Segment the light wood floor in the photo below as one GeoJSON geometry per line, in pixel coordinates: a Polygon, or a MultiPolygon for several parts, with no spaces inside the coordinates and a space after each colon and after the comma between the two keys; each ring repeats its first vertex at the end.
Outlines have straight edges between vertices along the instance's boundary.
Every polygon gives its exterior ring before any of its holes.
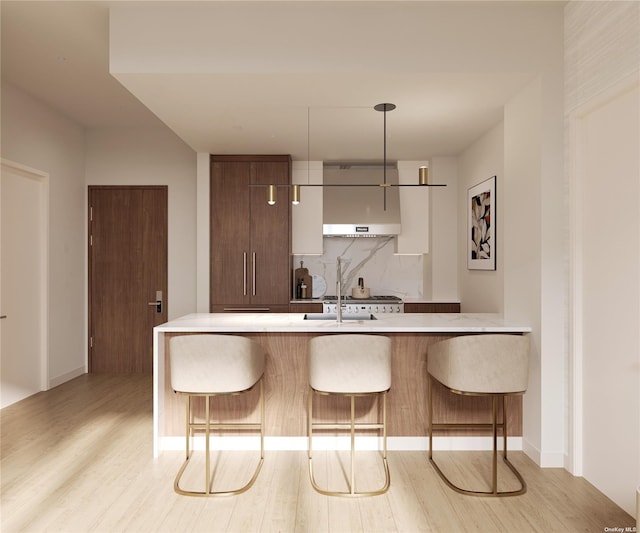
{"type": "MultiPolygon", "coordinates": [[[[528,482],[529,490],[524,496],[500,499],[475,498],[456,494],[442,483],[428,462],[425,452],[392,452],[388,455],[393,484],[385,495],[362,499],[329,498],[316,493],[309,484],[305,452],[266,452],[264,467],[254,487],[241,496],[211,499],[179,496],[173,492],[173,480],[184,454],[165,451],[158,460],[152,458],[152,389],[150,377],[85,375],[45,393],[40,393],[1,411],[1,465],[2,485],[1,530],[5,532],[62,531],[66,532],[215,531],[245,532],[270,531],[390,532],[394,531],[475,532],[602,532],[606,528],[634,526],[636,521],[582,478],[575,478],[562,469],[540,469],[519,451],[510,456],[528,482]]],[[[443,465],[472,484],[482,486],[485,453],[441,452],[443,465]],[[461,459],[472,467],[461,470],[461,459]]],[[[229,481],[229,474],[248,475],[256,456],[249,453],[229,452],[214,459],[218,482],[223,485],[229,481]]],[[[318,479],[339,488],[343,478],[340,468],[331,468],[326,464],[346,464],[346,458],[330,453],[317,455],[318,479]]],[[[363,458],[375,465],[364,469],[363,485],[377,482],[379,454],[373,453],[363,458]]]]}

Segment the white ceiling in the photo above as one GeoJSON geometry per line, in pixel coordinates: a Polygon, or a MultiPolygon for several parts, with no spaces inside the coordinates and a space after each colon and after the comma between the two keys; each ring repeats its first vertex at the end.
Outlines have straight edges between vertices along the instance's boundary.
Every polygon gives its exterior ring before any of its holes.
{"type": "MultiPolygon", "coordinates": [[[[324,72],[264,72],[221,72],[117,73],[118,80],[109,73],[109,5],[126,6],[127,2],[76,1],[72,2],[31,2],[3,0],[0,4],[2,20],[2,78],[11,82],[88,128],[158,125],[162,121],[196,151],[216,153],[292,153],[295,159],[354,160],[382,159],[383,116],[372,109],[373,105],[385,101],[394,103],[399,107],[387,115],[387,146],[389,159],[423,160],[433,155],[456,155],[502,118],[503,105],[532,77],[530,73],[471,72],[467,73],[419,72],[397,69],[379,72],[345,71],[343,62],[339,69],[326,68],[324,72]]],[[[362,47],[362,42],[341,35],[341,48],[362,47]]],[[[272,44],[260,39],[261,54],[272,44]]],[[[404,53],[400,47],[389,51],[391,55],[404,53]]],[[[281,4],[278,9],[288,9],[287,4],[281,4]]]]}
{"type": "Polygon", "coordinates": [[[10,81],[87,128],[109,126],[158,124],[158,120],[143,105],[109,74],[109,35],[108,2],[50,2],[4,1],[0,2],[1,18],[1,43],[2,79],[10,81]]]}

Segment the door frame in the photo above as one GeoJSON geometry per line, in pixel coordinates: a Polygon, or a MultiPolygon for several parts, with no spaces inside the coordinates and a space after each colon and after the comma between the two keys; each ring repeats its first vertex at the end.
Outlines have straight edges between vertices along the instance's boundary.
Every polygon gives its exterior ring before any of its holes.
{"type": "Polygon", "coordinates": [[[40,250],[42,259],[40,267],[40,279],[41,287],[39,312],[37,314],[40,325],[41,334],[40,345],[40,390],[45,391],[50,389],[49,363],[49,266],[50,262],[49,251],[49,221],[50,199],[50,177],[49,173],[3,158],[0,158],[0,166],[2,170],[7,169],[22,175],[39,183],[42,194],[40,208],[42,214],[40,250]]]}
{"type": "Polygon", "coordinates": [[[569,318],[568,407],[567,453],[564,467],[575,476],[584,476],[584,420],[586,415],[584,411],[584,334],[583,299],[584,295],[583,280],[583,254],[586,238],[581,225],[584,214],[584,208],[581,199],[583,193],[584,151],[585,119],[594,111],[631,91],[638,90],[640,86],[638,75],[636,71],[582,103],[569,113],[567,126],[568,156],[569,200],[569,298],[568,304],[569,318]]]}

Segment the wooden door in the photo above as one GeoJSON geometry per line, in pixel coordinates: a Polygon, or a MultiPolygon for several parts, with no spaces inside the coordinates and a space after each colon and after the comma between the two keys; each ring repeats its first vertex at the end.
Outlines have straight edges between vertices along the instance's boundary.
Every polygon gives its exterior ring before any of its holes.
{"type": "Polygon", "coordinates": [[[89,326],[90,330],[89,371],[97,373],[151,373],[153,369],[152,360],[152,327],[167,321],[167,187],[116,187],[89,187],[89,236],[89,326]],[[161,290],[162,306],[152,305],[161,290]]]}
{"type": "Polygon", "coordinates": [[[214,304],[226,306],[244,306],[250,303],[250,286],[251,252],[249,244],[249,188],[251,169],[251,162],[211,162],[210,205],[210,244],[211,248],[210,257],[210,300],[212,308],[214,304]]]}
{"type": "MultiPolygon", "coordinates": [[[[290,252],[290,210],[289,187],[277,187],[277,200],[275,205],[269,205],[266,200],[266,189],[261,187],[251,188],[251,235],[252,275],[251,304],[256,305],[288,305],[290,298],[291,275],[290,252]]],[[[252,182],[256,184],[290,184],[289,161],[280,162],[257,162],[253,164],[252,182]]]]}

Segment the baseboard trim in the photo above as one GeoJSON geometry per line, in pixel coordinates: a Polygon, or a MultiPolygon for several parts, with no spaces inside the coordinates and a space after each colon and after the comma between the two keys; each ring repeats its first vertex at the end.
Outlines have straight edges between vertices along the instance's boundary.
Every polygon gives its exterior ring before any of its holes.
{"type": "Polygon", "coordinates": [[[54,378],[49,378],[49,389],[56,387],[79,376],[84,374],[87,372],[85,367],[83,366],[75,369],[71,371],[61,375],[54,378]]]}
{"type": "Polygon", "coordinates": [[[541,468],[566,468],[566,459],[565,452],[542,452],[528,440],[524,439],[522,449],[526,455],[534,461],[541,468]]]}
{"type": "MultiPolygon", "coordinates": [[[[475,437],[461,436],[459,437],[434,437],[434,450],[449,451],[484,451],[492,449],[492,437],[475,437]]],[[[234,436],[222,437],[211,437],[211,450],[259,450],[259,437],[255,436],[239,437],[234,436]]],[[[272,437],[266,436],[265,441],[265,450],[274,451],[305,451],[307,447],[307,437],[272,437]]],[[[389,451],[428,451],[428,437],[387,437],[387,447],[389,451]]],[[[314,438],[314,450],[350,450],[350,437],[336,437],[320,436],[314,438]]],[[[161,437],[160,442],[160,451],[184,451],[185,437],[161,437]]],[[[378,437],[356,437],[355,445],[357,450],[382,450],[382,439],[378,437]]],[[[508,437],[508,444],[509,450],[517,451],[522,450],[522,437],[508,437]]],[[[203,450],[205,443],[204,437],[198,436],[193,439],[193,449],[203,450]]],[[[502,439],[497,446],[501,449],[502,439]]]]}

